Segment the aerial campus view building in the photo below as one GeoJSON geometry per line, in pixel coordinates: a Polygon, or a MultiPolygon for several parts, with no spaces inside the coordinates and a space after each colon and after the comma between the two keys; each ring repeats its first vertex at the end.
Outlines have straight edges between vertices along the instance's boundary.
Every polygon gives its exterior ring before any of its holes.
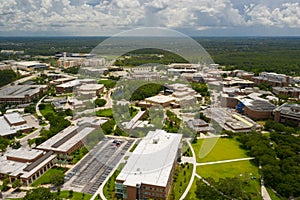
{"type": "Polygon", "coordinates": [[[154,131],[150,131],[141,141],[130,157],[122,170],[116,179],[116,194],[120,195],[124,199],[163,199],[167,199],[168,195],[170,192],[172,181],[172,177],[177,161],[181,154],[181,145],[182,135],[178,134],[168,133],[162,130],[158,130],[154,131]]]}

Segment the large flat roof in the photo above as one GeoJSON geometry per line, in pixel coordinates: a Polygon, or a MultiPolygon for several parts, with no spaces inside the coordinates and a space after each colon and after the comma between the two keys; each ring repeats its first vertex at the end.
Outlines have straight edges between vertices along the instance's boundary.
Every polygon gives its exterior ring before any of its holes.
{"type": "Polygon", "coordinates": [[[39,156],[43,153],[43,151],[35,149],[30,149],[20,148],[16,150],[13,149],[7,152],[6,156],[9,157],[19,158],[24,159],[31,160],[39,156]]]}
{"type": "Polygon", "coordinates": [[[161,103],[165,103],[174,101],[175,99],[175,98],[171,96],[157,95],[155,96],[149,97],[144,100],[148,101],[161,104],[161,103]]]}
{"type": "Polygon", "coordinates": [[[0,127],[1,127],[0,131],[0,135],[3,136],[14,134],[19,130],[25,130],[29,129],[28,125],[27,124],[23,124],[18,126],[10,126],[10,125],[6,120],[4,117],[5,116],[0,116],[0,127]]]}
{"type": "Polygon", "coordinates": [[[299,120],[300,120],[300,105],[298,104],[294,104],[286,103],[282,105],[275,109],[275,111],[280,111],[281,115],[283,115],[295,118],[299,120]]]}
{"type": "Polygon", "coordinates": [[[4,116],[9,123],[11,124],[22,123],[26,123],[26,122],[19,113],[15,112],[11,112],[13,113],[4,114],[4,116]]]}
{"type": "Polygon", "coordinates": [[[118,176],[116,180],[124,181],[123,184],[128,186],[132,186],[134,187],[138,184],[144,184],[155,185],[164,187],[167,185],[174,162],[177,158],[177,152],[181,142],[182,136],[181,134],[177,134],[169,133],[163,130],[157,130],[155,131],[150,131],[141,141],[131,155],[128,160],[126,164],[118,176]],[[157,140],[157,143],[153,142],[157,140]]]}
{"type": "Polygon", "coordinates": [[[42,89],[43,89],[47,87],[46,85],[15,85],[13,86],[7,86],[0,89],[0,97],[3,98],[24,98],[26,94],[27,95],[31,96],[39,92],[41,88],[42,89]]]}
{"type": "Polygon", "coordinates": [[[76,144],[83,139],[88,136],[91,132],[95,130],[95,128],[89,127],[69,126],[69,127],[60,132],[38,146],[36,147],[39,149],[57,151],[62,152],[66,152],[76,144]]]}

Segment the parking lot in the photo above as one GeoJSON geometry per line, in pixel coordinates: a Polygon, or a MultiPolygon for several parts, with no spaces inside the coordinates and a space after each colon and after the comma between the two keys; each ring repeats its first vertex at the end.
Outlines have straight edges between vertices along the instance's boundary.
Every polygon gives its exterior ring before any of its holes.
{"type": "Polygon", "coordinates": [[[75,191],[83,192],[91,194],[94,194],[107,177],[114,167],[115,167],[132,145],[134,141],[130,139],[126,140],[124,139],[120,140],[112,139],[105,139],[96,146],[78,163],[66,174],[64,187],[71,189],[75,191]]]}

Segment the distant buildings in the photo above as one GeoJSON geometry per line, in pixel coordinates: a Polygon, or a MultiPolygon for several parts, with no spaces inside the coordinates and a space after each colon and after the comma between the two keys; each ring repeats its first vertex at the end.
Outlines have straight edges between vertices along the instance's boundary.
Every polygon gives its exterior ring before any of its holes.
{"type": "Polygon", "coordinates": [[[285,123],[289,122],[296,125],[300,126],[300,105],[298,104],[293,104],[285,103],[274,110],[274,121],[279,122],[285,123]]]}
{"type": "Polygon", "coordinates": [[[19,131],[23,132],[27,132],[33,130],[31,129],[33,128],[28,126],[26,121],[25,120],[19,113],[15,112],[12,113],[6,114],[5,114],[2,116],[0,116],[0,136],[4,136],[13,135],[17,133],[19,131]]]}
{"type": "Polygon", "coordinates": [[[300,98],[300,88],[294,87],[273,87],[272,90],[273,88],[273,93],[277,95],[283,95],[288,97],[299,98],[300,98]]]}
{"type": "Polygon", "coordinates": [[[0,89],[0,103],[11,103],[15,104],[30,103],[33,99],[37,98],[41,94],[47,90],[48,86],[44,85],[15,85],[13,86],[7,86],[0,89]]]}
{"type": "Polygon", "coordinates": [[[181,153],[181,144],[182,134],[176,134],[168,133],[162,130],[157,130],[155,131],[151,131],[143,138],[129,158],[126,164],[116,179],[116,194],[121,196],[124,200],[147,199],[167,199],[170,192],[174,170],[177,160],[181,153]]]}
{"type": "Polygon", "coordinates": [[[253,80],[255,84],[265,83],[272,86],[277,86],[282,87],[287,86],[291,83],[292,79],[292,77],[284,74],[280,74],[267,72],[263,72],[258,75],[260,76],[253,77],[253,80]]]}
{"type": "Polygon", "coordinates": [[[19,69],[25,70],[27,71],[31,71],[41,69],[45,69],[49,67],[48,64],[44,63],[42,63],[35,61],[22,61],[20,62],[15,62],[14,65],[15,66],[19,69]]]}
{"type": "Polygon", "coordinates": [[[80,86],[77,89],[76,87],[76,91],[78,95],[92,98],[97,96],[101,94],[104,90],[104,85],[102,84],[97,84],[93,83],[95,84],[84,84],[80,86]]]}
{"type": "Polygon", "coordinates": [[[60,94],[63,93],[69,93],[73,92],[74,88],[76,88],[80,86],[80,85],[87,84],[96,84],[96,80],[92,79],[78,79],[71,81],[63,83],[63,84],[58,85],[55,87],[56,91],[56,93],[60,94]]]}

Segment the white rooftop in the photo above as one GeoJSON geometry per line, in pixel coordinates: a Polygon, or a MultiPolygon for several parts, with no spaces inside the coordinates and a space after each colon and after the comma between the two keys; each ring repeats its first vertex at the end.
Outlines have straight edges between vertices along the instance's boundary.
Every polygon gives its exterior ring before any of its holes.
{"type": "Polygon", "coordinates": [[[0,131],[0,135],[3,136],[14,134],[19,130],[25,130],[29,128],[27,124],[25,124],[17,126],[10,126],[10,125],[6,120],[4,117],[5,116],[0,116],[0,127],[1,127],[0,131]]]}
{"type": "Polygon", "coordinates": [[[46,150],[51,150],[55,151],[66,152],[76,144],[80,141],[84,139],[86,137],[93,131],[95,130],[95,128],[89,127],[82,128],[82,129],[78,126],[70,126],[65,129],[52,137],[43,143],[36,147],[39,149],[46,150]],[[69,138],[66,137],[73,132],[75,131],[77,133],[73,136],[69,138]],[[61,142],[61,144],[56,146],[55,144],[59,143],[57,142],[61,142]]]}
{"type": "Polygon", "coordinates": [[[6,156],[17,158],[25,159],[30,160],[31,160],[41,155],[42,153],[43,155],[43,151],[36,149],[30,149],[21,148],[17,149],[13,149],[7,152],[6,156]]]}
{"type": "Polygon", "coordinates": [[[175,98],[171,96],[158,95],[150,97],[149,97],[144,100],[149,101],[157,103],[165,103],[170,102],[175,100],[175,98]]]}
{"type": "Polygon", "coordinates": [[[135,186],[140,183],[154,185],[165,187],[167,184],[174,162],[177,158],[177,152],[181,142],[182,134],[178,134],[168,133],[163,130],[158,130],[154,131],[150,131],[141,141],[131,155],[123,169],[118,176],[116,180],[124,180],[123,185],[136,187],[135,186]]]}
{"type": "Polygon", "coordinates": [[[99,90],[105,87],[104,86],[103,84],[84,84],[82,85],[78,88],[78,90],[89,91],[94,90],[92,91],[96,90],[99,90]]]}
{"type": "Polygon", "coordinates": [[[26,123],[26,122],[19,113],[15,112],[11,112],[13,113],[5,114],[4,115],[4,116],[8,121],[10,124],[22,123],[26,123]]]}

